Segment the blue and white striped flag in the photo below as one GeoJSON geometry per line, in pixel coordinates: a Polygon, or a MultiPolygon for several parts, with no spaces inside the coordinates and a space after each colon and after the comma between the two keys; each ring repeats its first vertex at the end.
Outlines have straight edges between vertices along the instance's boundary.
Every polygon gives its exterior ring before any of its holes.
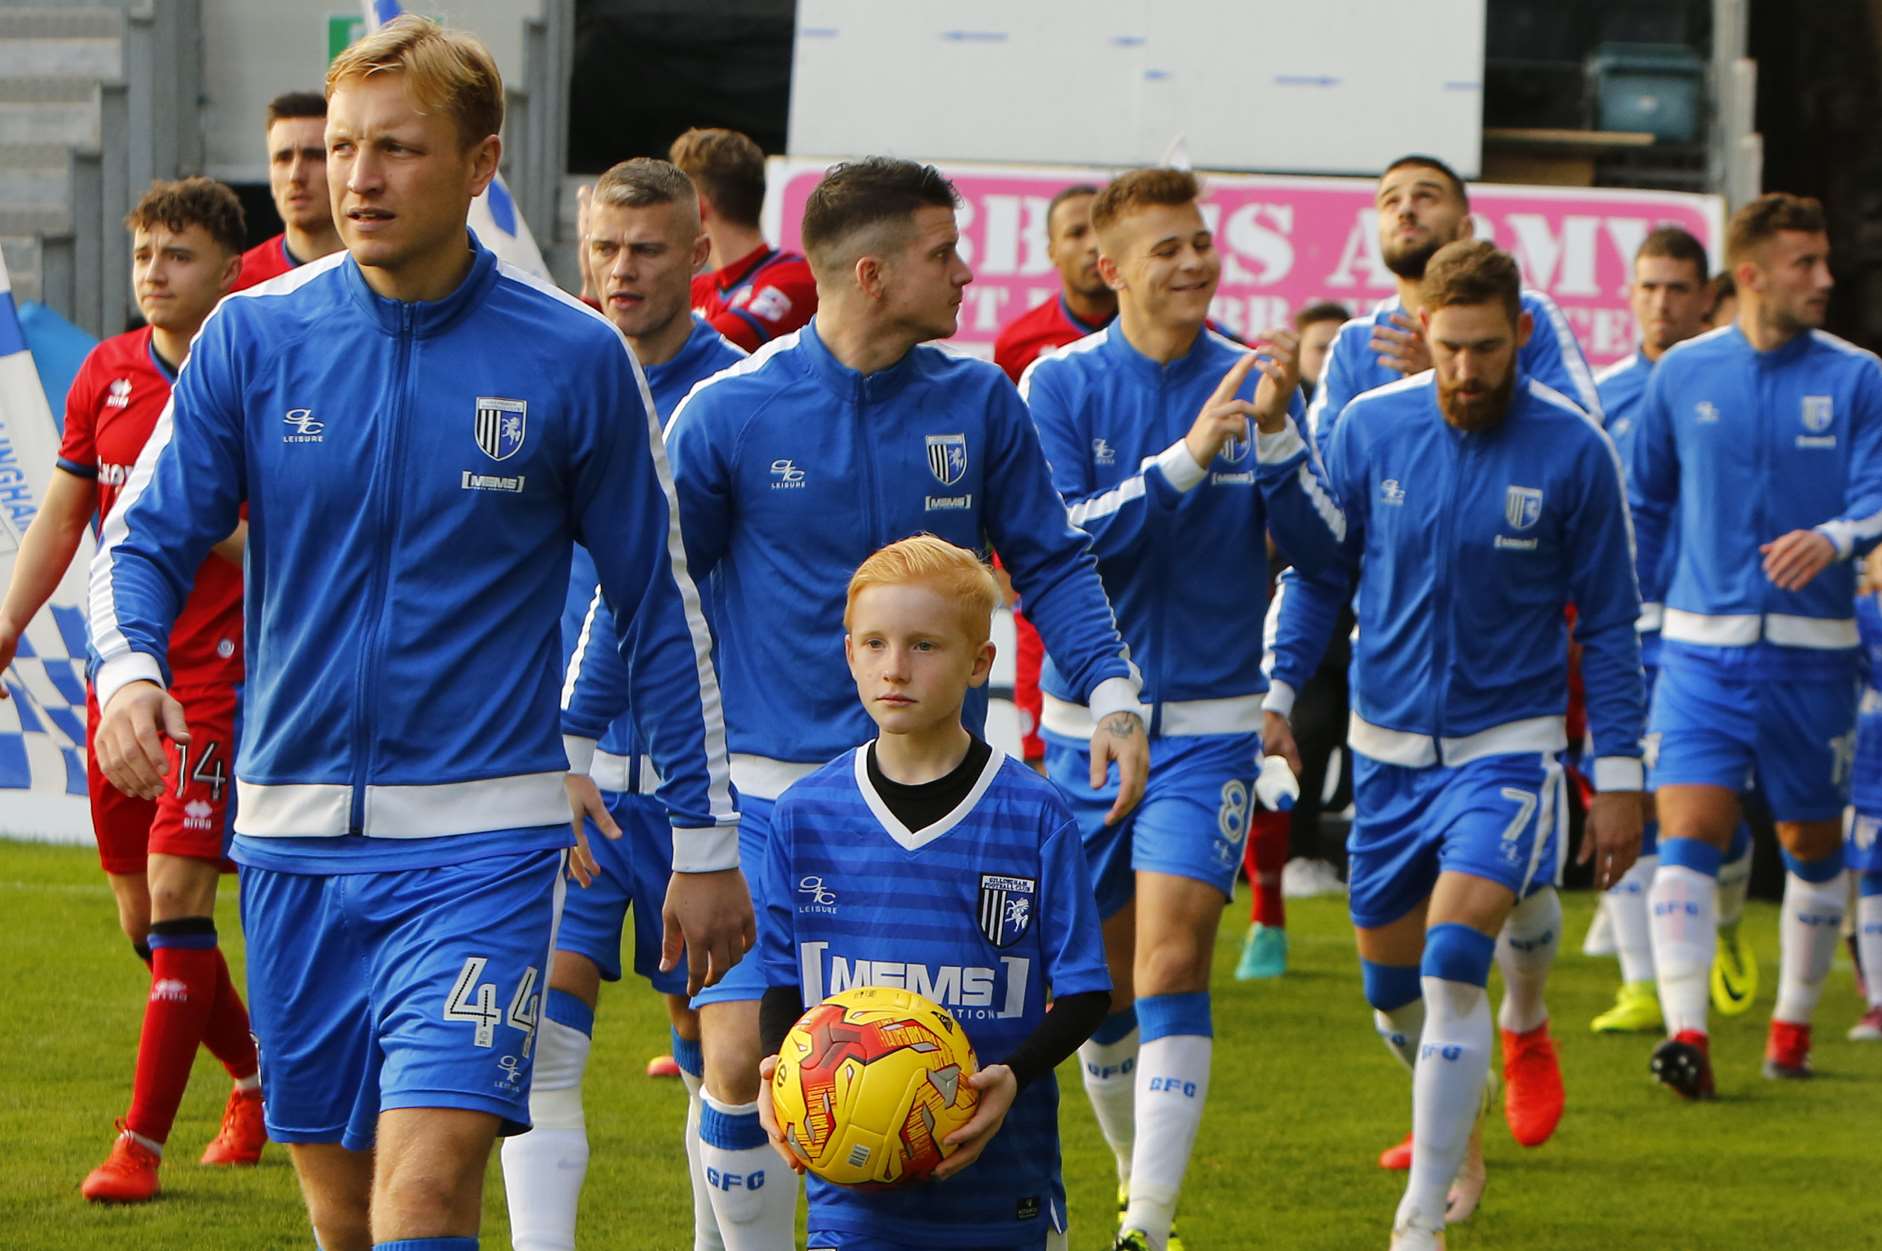
{"type": "MultiPolygon", "coordinates": [[[[86,698],[84,680],[87,634],[84,601],[92,545],[88,534],[49,603],[23,633],[14,660],[0,676],[10,698],[0,702],[0,834],[84,843],[90,836],[84,755],[86,698]]],[[[57,455],[59,436],[17,314],[4,261],[0,259],[0,587],[8,584],[24,535],[42,501],[57,455]]]]}
{"type": "MultiPolygon", "coordinates": [[[[550,274],[538,247],[502,177],[499,173],[484,192],[470,206],[469,225],[480,241],[503,261],[546,279],[550,274]]],[[[402,15],[403,9],[397,0],[361,0],[368,33],[402,15]]]]}

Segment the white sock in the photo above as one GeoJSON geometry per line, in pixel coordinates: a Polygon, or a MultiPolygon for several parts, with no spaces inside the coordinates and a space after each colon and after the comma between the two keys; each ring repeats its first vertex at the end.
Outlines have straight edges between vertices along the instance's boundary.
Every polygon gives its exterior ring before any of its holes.
{"type": "Polygon", "coordinates": [[[1510,913],[1497,940],[1496,961],[1505,981],[1505,993],[1497,1016],[1500,1028],[1515,1033],[1528,1033],[1547,1022],[1548,1013],[1544,998],[1548,975],[1554,963],[1562,924],[1562,912],[1558,892],[1552,887],[1545,887],[1518,903],[1510,913]]]}
{"type": "Polygon", "coordinates": [[[1388,1048],[1404,1065],[1409,1072],[1415,1071],[1417,1054],[1426,1018],[1425,1000],[1421,997],[1389,1012],[1375,1009],[1374,1016],[1375,1029],[1388,1048]]]}
{"type": "Polygon", "coordinates": [[[759,1122],[756,1102],[729,1106],[702,1090],[700,1156],[720,1236],[727,1251],[775,1251],[793,1246],[797,1192],[796,1175],[774,1153],[759,1122]]]}
{"type": "Polygon", "coordinates": [[[1659,863],[1658,854],[1640,856],[1619,882],[1609,889],[1604,898],[1615,936],[1622,981],[1628,984],[1651,982],[1655,978],[1648,899],[1652,879],[1659,863]]]}
{"type": "Polygon", "coordinates": [[[1103,1136],[1113,1151],[1120,1185],[1129,1184],[1134,1143],[1135,1080],[1139,1057],[1139,1030],[1134,1027],[1114,1042],[1102,1043],[1092,1040],[1081,1045],[1078,1051],[1085,1089],[1103,1136]]]}
{"type": "Polygon", "coordinates": [[[1480,986],[1427,976],[1422,979],[1427,1016],[1413,1082],[1413,1157],[1407,1188],[1395,1218],[1395,1226],[1442,1230],[1448,1193],[1466,1153],[1469,1137],[1481,1102],[1491,1062],[1492,1026],[1486,990],[1480,986]]]}
{"type": "Polygon", "coordinates": [[[1782,908],[1780,972],[1774,1020],[1803,1026],[1812,1022],[1835,951],[1846,906],[1846,883],[1841,871],[1825,882],[1811,883],[1792,872],[1787,874],[1782,908]]]}
{"type": "Polygon", "coordinates": [[[1683,865],[1666,863],[1663,847],[1662,861],[1656,872],[1649,893],[1650,921],[1658,989],[1668,1036],[1687,1030],[1706,1031],[1709,996],[1709,976],[1716,949],[1717,881],[1715,877],[1683,865]]]}
{"type": "Polygon", "coordinates": [[[1129,1205],[1122,1226],[1143,1230],[1155,1248],[1164,1247],[1202,1115],[1208,1089],[1213,1039],[1205,1034],[1170,1034],[1143,1043],[1137,1067],[1136,1114],[1136,1140],[1131,1163],[1129,1205]]]}
{"type": "Polygon", "coordinates": [[[688,1109],[683,1132],[683,1140],[688,1162],[694,1217],[694,1251],[723,1251],[724,1243],[719,1231],[704,1173],[699,1138],[702,1078],[682,1068],[680,1076],[688,1095],[688,1109]]]}
{"type": "Polygon", "coordinates": [[[1718,924],[1722,927],[1730,927],[1738,924],[1742,917],[1749,889],[1754,845],[1748,838],[1743,852],[1737,858],[1721,862],[1718,877],[1718,924]]]}
{"type": "Polygon", "coordinates": [[[579,1199],[589,1159],[581,1085],[591,1043],[590,1035],[545,1015],[538,1024],[535,1060],[529,1102],[532,1129],[525,1134],[504,1138],[500,1151],[511,1224],[513,1251],[572,1251],[574,1247],[579,1199]]]}
{"type": "Polygon", "coordinates": [[[1871,1008],[1882,1008],[1882,894],[1870,894],[1859,897],[1856,910],[1858,949],[1861,959],[1868,1004],[1871,1008]]]}

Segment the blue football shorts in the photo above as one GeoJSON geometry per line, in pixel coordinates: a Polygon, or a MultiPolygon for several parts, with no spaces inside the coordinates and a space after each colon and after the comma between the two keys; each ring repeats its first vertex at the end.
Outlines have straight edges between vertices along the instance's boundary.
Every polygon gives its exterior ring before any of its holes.
{"type": "Polygon", "coordinates": [[[1047,732],[1046,772],[1068,801],[1078,824],[1092,875],[1100,918],[1109,918],[1132,901],[1137,871],[1158,872],[1205,882],[1231,897],[1239,870],[1261,754],[1258,733],[1151,738],[1149,780],[1140,804],[1116,826],[1103,823],[1118,793],[1118,772],[1114,763],[1103,787],[1094,791],[1089,784],[1089,743],[1047,732]]]}
{"type": "Polygon", "coordinates": [[[1858,691],[1855,679],[1783,678],[1752,677],[1744,666],[1724,665],[1671,646],[1663,649],[1659,677],[1654,687],[1647,743],[1652,785],[1712,785],[1739,792],[1756,783],[1763,791],[1775,820],[1797,822],[1839,819],[1848,799],[1858,691]]]}
{"type": "MultiPolygon", "coordinates": [[[[766,911],[763,889],[773,811],[776,801],[740,793],[739,853],[741,869],[752,894],[754,914],[761,924],[766,911]]],[[[766,986],[758,948],[755,944],[721,981],[700,991],[690,1002],[695,1010],[710,1003],[757,1001],[762,999],[766,986]]]]}
{"type": "Polygon", "coordinates": [[[661,994],[681,994],[686,990],[687,970],[683,960],[667,973],[660,972],[663,905],[672,870],[672,832],[667,809],[650,795],[605,790],[602,795],[611,816],[623,833],[617,841],[606,838],[591,820],[585,823],[586,838],[601,872],[587,888],[570,883],[557,933],[556,950],[580,954],[595,963],[604,981],[618,981],[622,975],[621,948],[625,925],[631,913],[634,943],[633,970],[661,994]]]}
{"type": "Polygon", "coordinates": [[[1852,811],[1845,841],[1845,860],[1847,869],[1857,873],[1882,873],[1882,817],[1858,811],[1852,811]]]}
{"type": "Polygon", "coordinates": [[[1441,872],[1460,872],[1502,884],[1520,898],[1557,883],[1566,846],[1567,798],[1563,768],[1550,753],[1515,753],[1486,756],[1463,764],[1409,767],[1385,763],[1355,752],[1353,759],[1355,819],[1349,835],[1349,908],[1356,928],[1377,928],[1405,916],[1430,894],[1441,872]]]}
{"type": "Polygon", "coordinates": [[[564,887],[565,850],[545,850],[484,858],[432,868],[356,874],[314,875],[244,867],[239,877],[242,920],[247,941],[249,1012],[259,1048],[266,1125],[272,1140],[288,1143],[339,1143],[354,1151],[372,1147],[380,1112],[405,1108],[462,1108],[494,1114],[509,1133],[527,1129],[533,1044],[564,887]]]}

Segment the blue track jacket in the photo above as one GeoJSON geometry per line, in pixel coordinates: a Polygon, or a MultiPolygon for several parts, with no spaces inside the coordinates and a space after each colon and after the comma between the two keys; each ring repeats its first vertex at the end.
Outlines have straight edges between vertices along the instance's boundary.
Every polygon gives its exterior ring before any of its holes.
{"type": "MultiPolygon", "coordinates": [[[[1331,434],[1347,404],[1365,392],[1398,381],[1403,375],[1380,362],[1369,343],[1374,329],[1407,312],[1396,298],[1382,301],[1371,314],[1344,323],[1330,348],[1308,412],[1308,425],[1317,452],[1324,458],[1331,434]]],[[[1599,421],[1603,420],[1595,380],[1565,316],[1545,293],[1527,289],[1521,292],[1521,308],[1532,315],[1533,334],[1518,355],[1518,367],[1523,373],[1566,396],[1599,421]]]]}
{"type": "Polygon", "coordinates": [[[736,865],[736,823],[707,626],[687,563],[652,402],[624,339],[598,312],[498,260],[472,238],[473,266],[456,292],[436,302],[404,303],[377,296],[344,252],[225,299],[198,334],[167,409],[104,529],[91,586],[95,681],[101,704],[129,680],[162,680],[168,630],[199,564],[248,504],[246,709],[239,758],[236,857],[246,865],[313,873],[402,870],[569,843],[564,751],[556,723],[562,652],[559,626],[573,542],[588,544],[620,623],[655,760],[672,783],[676,867],[699,871],[736,865]]]}
{"type": "MultiPolygon", "coordinates": [[[[1622,459],[1624,469],[1632,464],[1640,408],[1654,364],[1639,350],[1596,372],[1595,379],[1607,431],[1622,459]]],[[[1637,630],[1640,637],[1643,666],[1657,667],[1663,614],[1663,596],[1677,552],[1676,533],[1653,533],[1654,527],[1636,522],[1636,572],[1643,603],[1637,630]]]]}
{"type": "MultiPolygon", "coordinates": [[[[691,332],[679,351],[663,364],[642,367],[657,414],[663,415],[673,412],[696,383],[746,358],[747,352],[724,337],[703,318],[693,314],[691,332]]],[[[636,730],[631,713],[617,718],[606,730],[591,758],[588,740],[570,741],[567,747],[579,757],[571,762],[576,771],[590,773],[601,791],[651,794],[663,784],[646,759],[645,738],[636,730]]],[[[584,546],[577,545],[573,554],[568,598],[563,611],[563,643],[569,669],[563,690],[564,700],[570,696],[586,655],[591,655],[592,621],[609,613],[600,592],[594,562],[584,546]]],[[[622,685],[614,697],[628,700],[626,666],[612,666],[609,674],[622,685]]]]}
{"type": "MultiPolygon", "coordinates": [[[[997,549],[1071,688],[1105,712],[1136,709],[1141,680],[1125,654],[1084,533],[1069,523],[1026,407],[998,367],[923,344],[886,369],[864,375],[841,364],[822,343],[814,321],[695,388],[669,420],[667,436],[693,570],[710,578],[709,603],[719,649],[735,783],[741,791],[767,798],[876,732],[857,699],[843,652],[843,616],[848,580],[864,558],[890,542],[926,531],[970,550],[997,549]]],[[[565,702],[563,728],[572,741],[596,737],[623,710],[605,671],[617,663],[603,644],[565,702]]],[[[984,695],[965,710],[971,729],[984,717],[984,695]]]]}
{"type": "MultiPolygon", "coordinates": [[[[1091,535],[1102,577],[1133,659],[1144,668],[1152,734],[1251,733],[1260,730],[1262,621],[1268,589],[1267,534],[1300,566],[1317,569],[1338,560],[1343,518],[1297,433],[1231,440],[1207,467],[1197,465],[1183,439],[1223,376],[1249,349],[1205,329],[1188,352],[1164,366],[1138,352],[1115,320],[1108,328],[1037,359],[1020,382],[1072,521],[1091,535]]],[[[1093,725],[1075,690],[1049,655],[1042,677],[1045,729],[1071,737],[1089,737],[1093,725]]],[[[1251,400],[1262,375],[1251,373],[1238,398],[1251,400]]],[[[1294,419],[1303,411],[1295,393],[1294,419]]]]}
{"type": "Polygon", "coordinates": [[[1680,343],[1662,357],[1648,384],[1635,433],[1630,485],[1637,519],[1647,542],[1658,544],[1676,530],[1678,551],[1665,597],[1662,652],[1754,648],[1762,677],[1854,677],[1859,637],[1854,615],[1855,570],[1849,557],[1868,552],[1882,537],[1882,364],[1875,356],[1822,331],[1806,332],[1768,353],[1755,350],[1734,325],[1680,343]],[[1839,559],[1799,591],[1781,591],[1763,574],[1760,545],[1798,529],[1815,529],[1833,541],[1839,559]]]}
{"type": "MultiPolygon", "coordinates": [[[[1646,695],[1635,631],[1639,602],[1623,474],[1614,446],[1585,411],[1549,387],[1518,374],[1510,409],[1498,428],[1466,435],[1446,423],[1439,409],[1435,373],[1427,372],[1371,392],[1349,405],[1329,444],[1326,473],[1346,518],[1346,571],[1290,579],[1276,642],[1276,674],[1299,682],[1316,669],[1329,632],[1356,579],[1358,629],[1352,664],[1351,747],[1369,757],[1398,765],[1456,764],[1493,753],[1562,750],[1567,686],[1564,606],[1576,604],[1599,790],[1639,790],[1646,695]]],[[[1293,692],[1278,680],[1267,706],[1286,714],[1293,692]]]]}

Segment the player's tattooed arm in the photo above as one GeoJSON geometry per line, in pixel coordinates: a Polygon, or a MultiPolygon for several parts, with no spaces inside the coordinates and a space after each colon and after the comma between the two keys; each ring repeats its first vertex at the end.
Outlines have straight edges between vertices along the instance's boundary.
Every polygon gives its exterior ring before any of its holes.
{"type": "Polygon", "coordinates": [[[1105,785],[1110,764],[1115,761],[1118,765],[1119,779],[1118,795],[1105,820],[1107,825],[1115,824],[1131,812],[1142,798],[1149,769],[1149,752],[1144,721],[1135,713],[1119,711],[1105,716],[1094,731],[1090,746],[1090,785],[1095,791],[1105,785]]]}

